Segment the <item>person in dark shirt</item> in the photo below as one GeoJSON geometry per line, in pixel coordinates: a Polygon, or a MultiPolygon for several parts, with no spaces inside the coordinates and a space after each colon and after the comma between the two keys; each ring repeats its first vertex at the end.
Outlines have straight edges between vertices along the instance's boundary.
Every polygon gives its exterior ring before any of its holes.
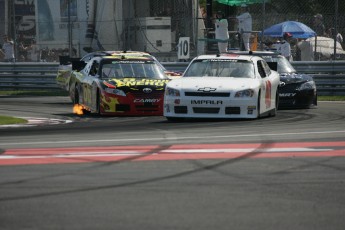
{"type": "Polygon", "coordinates": [[[323,16],[320,14],[316,14],[315,16],[314,14],[313,23],[313,28],[315,32],[317,35],[318,36],[326,36],[325,25],[324,27],[323,20],[323,16]]]}

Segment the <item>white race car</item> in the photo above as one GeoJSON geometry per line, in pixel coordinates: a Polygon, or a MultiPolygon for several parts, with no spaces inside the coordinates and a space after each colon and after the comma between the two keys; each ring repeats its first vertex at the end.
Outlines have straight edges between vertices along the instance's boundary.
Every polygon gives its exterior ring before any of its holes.
{"type": "Polygon", "coordinates": [[[279,74],[275,71],[271,70],[265,60],[260,57],[254,56],[231,54],[218,54],[216,55],[202,55],[193,59],[189,65],[181,78],[175,79],[169,82],[166,87],[164,99],[164,115],[167,119],[172,121],[179,120],[186,118],[248,118],[252,119],[264,116],[275,116],[277,110],[278,100],[278,88],[280,81],[279,74]]]}

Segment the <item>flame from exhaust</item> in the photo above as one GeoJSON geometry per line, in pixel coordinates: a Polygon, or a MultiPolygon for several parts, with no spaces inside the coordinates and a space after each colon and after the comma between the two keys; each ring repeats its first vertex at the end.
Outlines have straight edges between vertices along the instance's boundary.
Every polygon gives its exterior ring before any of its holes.
{"type": "Polygon", "coordinates": [[[78,115],[83,115],[83,107],[81,105],[77,104],[75,104],[73,108],[73,113],[74,113],[78,115]]]}

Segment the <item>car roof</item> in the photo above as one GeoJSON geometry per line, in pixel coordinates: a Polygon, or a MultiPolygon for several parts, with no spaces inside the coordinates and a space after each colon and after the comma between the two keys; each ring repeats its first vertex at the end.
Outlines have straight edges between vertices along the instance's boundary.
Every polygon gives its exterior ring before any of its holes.
{"type": "Polygon", "coordinates": [[[148,53],[139,51],[97,51],[85,55],[81,60],[86,61],[88,61],[95,57],[99,57],[112,56],[114,57],[119,56],[128,56],[147,57],[152,57],[150,58],[155,59],[153,56],[148,53]]]}
{"type": "Polygon", "coordinates": [[[145,61],[154,61],[152,62],[157,63],[152,57],[140,56],[124,55],[118,54],[120,55],[106,56],[97,56],[90,59],[98,62],[102,62],[100,61],[105,60],[124,61],[140,61],[138,60],[145,61]]]}
{"type": "Polygon", "coordinates": [[[205,55],[201,55],[195,58],[196,59],[224,59],[241,60],[245,60],[249,61],[260,60],[258,59],[262,60],[262,58],[258,56],[250,55],[246,54],[246,55],[238,53],[221,53],[219,54],[215,54],[217,55],[211,54],[205,55]]]}
{"type": "Polygon", "coordinates": [[[137,57],[138,59],[142,58],[146,58],[146,60],[152,60],[156,62],[164,71],[166,71],[165,67],[157,60],[157,58],[150,54],[146,52],[138,51],[95,51],[97,52],[93,52],[86,55],[81,59],[82,61],[87,62],[96,57],[107,58],[105,57],[112,58],[119,58],[126,59],[133,58],[133,59],[137,57]]]}
{"type": "Polygon", "coordinates": [[[260,57],[264,56],[279,57],[283,57],[282,55],[275,50],[258,51],[241,51],[235,50],[233,51],[229,51],[226,53],[233,54],[247,55],[256,56],[260,56],[260,57]]]}

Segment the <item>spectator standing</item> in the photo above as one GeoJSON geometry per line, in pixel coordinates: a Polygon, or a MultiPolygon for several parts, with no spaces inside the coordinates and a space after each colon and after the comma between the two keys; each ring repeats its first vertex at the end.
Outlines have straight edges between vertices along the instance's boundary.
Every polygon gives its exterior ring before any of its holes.
{"type": "Polygon", "coordinates": [[[36,44],[35,38],[34,40],[33,38],[29,51],[30,61],[37,62],[41,61],[40,60],[40,52],[36,44]]]}
{"type": "Polygon", "coordinates": [[[335,38],[337,42],[339,42],[342,46],[343,40],[343,38],[341,34],[339,33],[337,33],[336,37],[335,34],[335,30],[334,28],[330,28],[329,31],[329,37],[334,39],[335,38]]]}
{"type": "Polygon", "coordinates": [[[315,32],[317,35],[318,36],[326,36],[325,25],[324,27],[323,20],[323,16],[320,14],[316,14],[315,16],[314,14],[313,23],[313,28],[315,32]]]}
{"type": "Polygon", "coordinates": [[[22,41],[18,42],[20,43],[16,43],[18,44],[17,49],[18,53],[17,54],[18,56],[17,61],[27,61],[28,57],[28,54],[29,46],[24,46],[24,42],[22,41]]]}
{"type": "Polygon", "coordinates": [[[215,38],[218,39],[218,49],[220,53],[225,52],[227,52],[228,48],[229,33],[228,32],[228,21],[226,17],[225,19],[223,12],[219,11],[218,11],[216,15],[215,24],[215,38]]]}
{"type": "Polygon", "coordinates": [[[14,42],[6,35],[4,35],[3,38],[4,42],[2,48],[2,50],[4,54],[4,61],[7,62],[13,62],[15,61],[14,48],[14,42]]]}
{"type": "Polygon", "coordinates": [[[291,47],[289,41],[289,39],[293,36],[289,33],[284,33],[283,38],[283,40],[279,42],[274,44],[273,47],[274,48],[282,55],[288,59],[290,61],[292,61],[291,47]]]}
{"type": "Polygon", "coordinates": [[[242,4],[241,7],[241,14],[236,17],[237,18],[238,26],[238,32],[240,33],[241,37],[244,47],[245,50],[249,51],[250,49],[250,39],[252,28],[252,18],[250,13],[249,12],[248,7],[246,4],[242,4]]]}

